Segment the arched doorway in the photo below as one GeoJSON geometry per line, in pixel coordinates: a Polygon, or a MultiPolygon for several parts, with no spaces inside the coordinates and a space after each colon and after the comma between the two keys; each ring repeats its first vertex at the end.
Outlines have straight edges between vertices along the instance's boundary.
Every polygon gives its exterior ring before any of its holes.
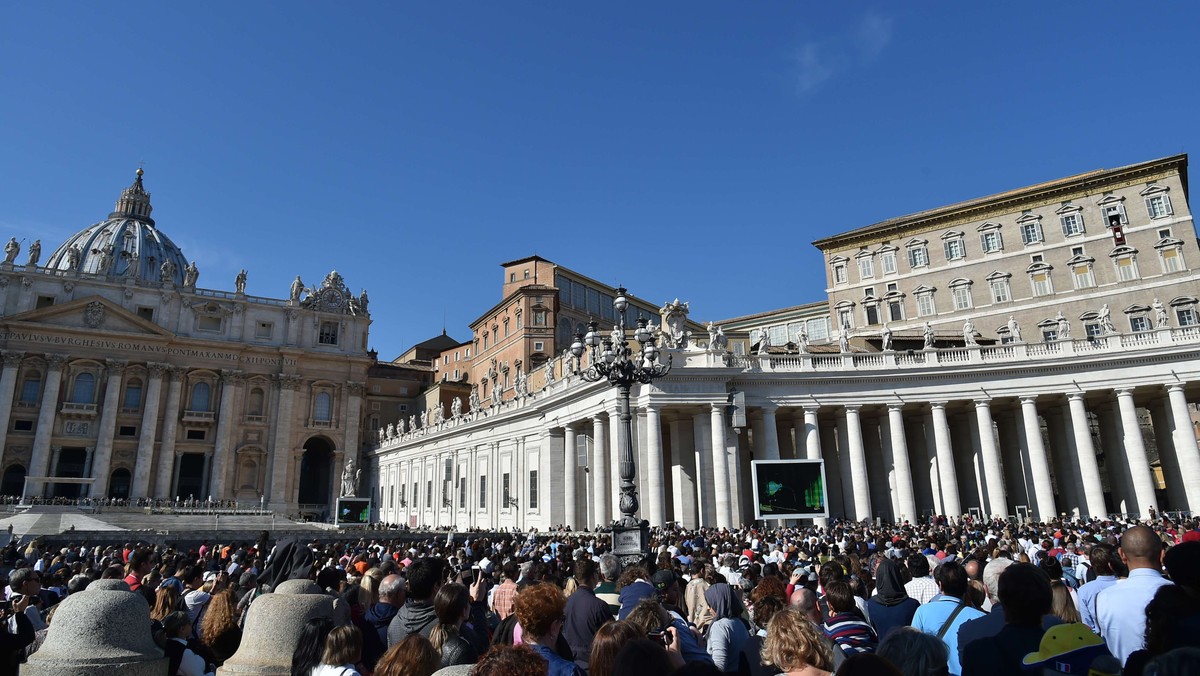
{"type": "Polygon", "coordinates": [[[113,471],[110,478],[108,498],[125,499],[129,498],[131,483],[131,474],[129,470],[124,468],[120,468],[113,471]]]}
{"type": "Polygon", "coordinates": [[[328,505],[330,501],[330,490],[332,471],[333,447],[329,441],[321,437],[313,437],[306,442],[300,465],[300,473],[298,487],[298,503],[302,505],[328,505]]]}
{"type": "Polygon", "coordinates": [[[0,494],[7,496],[21,497],[23,493],[26,474],[26,468],[18,464],[14,464],[6,468],[0,481],[0,494]]]}

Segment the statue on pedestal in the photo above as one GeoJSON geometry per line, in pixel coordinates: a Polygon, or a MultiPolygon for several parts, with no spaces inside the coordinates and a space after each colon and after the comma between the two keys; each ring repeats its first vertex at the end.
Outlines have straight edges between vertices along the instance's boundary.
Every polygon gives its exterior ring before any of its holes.
{"type": "Polygon", "coordinates": [[[931,349],[934,347],[935,333],[929,321],[924,323],[923,338],[924,341],[923,346],[924,349],[931,349]]]}
{"type": "Polygon", "coordinates": [[[844,327],[839,336],[839,348],[841,353],[845,354],[851,352],[849,340],[848,329],[844,327]]]}
{"type": "Polygon", "coordinates": [[[461,397],[455,396],[452,401],[450,409],[452,418],[457,418],[461,416],[462,412],[462,401],[461,397]]]}
{"type": "Polygon", "coordinates": [[[686,349],[690,334],[686,331],[686,323],[689,311],[688,303],[682,303],[676,298],[673,303],[666,303],[660,310],[660,319],[662,326],[663,343],[662,347],[669,349],[686,349]]]}
{"type": "Polygon", "coordinates": [[[30,246],[28,253],[28,257],[27,266],[36,267],[40,258],[41,248],[40,239],[36,239],[30,246]]]}
{"type": "Polygon", "coordinates": [[[345,464],[342,476],[342,488],[341,497],[356,497],[359,475],[356,465],[356,461],[353,455],[348,455],[345,464]]]}
{"type": "Polygon", "coordinates": [[[195,261],[191,261],[185,270],[184,279],[184,287],[195,287],[199,274],[195,261]]]}
{"type": "Polygon", "coordinates": [[[163,261],[160,267],[160,276],[159,281],[165,283],[172,282],[176,271],[176,266],[174,262],[169,259],[163,261]]]}
{"type": "Polygon", "coordinates": [[[300,297],[304,290],[304,285],[299,275],[298,274],[290,287],[289,298],[292,302],[299,302],[300,297]]]}
{"type": "Polygon", "coordinates": [[[20,251],[20,245],[15,237],[12,237],[4,248],[5,256],[4,263],[12,265],[20,251]]]}
{"type": "Polygon", "coordinates": [[[515,396],[519,398],[526,398],[529,394],[527,377],[522,369],[518,368],[514,386],[515,392],[515,396]]]}
{"type": "Polygon", "coordinates": [[[82,255],[81,251],[77,245],[73,245],[66,251],[67,263],[67,269],[72,271],[78,269],[82,255]]]}
{"type": "Polygon", "coordinates": [[[1071,332],[1070,323],[1059,310],[1055,319],[1057,324],[1057,339],[1062,340],[1069,339],[1071,332]]]}
{"type": "Polygon", "coordinates": [[[242,268],[235,278],[235,290],[237,294],[244,294],[247,278],[247,271],[242,268]]]}
{"type": "Polygon", "coordinates": [[[1023,342],[1021,331],[1018,323],[1014,316],[1010,315],[1007,322],[1007,327],[1010,337],[1013,342],[1023,342]]]}
{"type": "Polygon", "coordinates": [[[1168,326],[1168,315],[1166,309],[1159,299],[1155,298],[1152,304],[1155,314],[1156,327],[1161,328],[1168,326]]]}
{"type": "Polygon", "coordinates": [[[975,336],[976,331],[970,318],[965,321],[963,329],[964,342],[965,346],[978,346],[975,336]]]}
{"type": "Polygon", "coordinates": [[[491,402],[494,407],[498,407],[503,401],[503,395],[502,388],[495,384],[493,384],[491,396],[491,402]]]}
{"type": "Polygon", "coordinates": [[[1113,324],[1108,303],[1102,304],[1102,306],[1098,314],[1098,320],[1103,334],[1109,334],[1116,333],[1116,330],[1113,324]]]}
{"type": "Polygon", "coordinates": [[[555,381],[555,374],[554,359],[548,359],[545,364],[544,369],[544,387],[553,384],[555,381]]]}
{"type": "Polygon", "coordinates": [[[481,401],[477,389],[473,387],[470,393],[468,400],[469,412],[473,414],[478,412],[481,407],[481,401]]]}
{"type": "Polygon", "coordinates": [[[887,351],[891,351],[893,348],[893,334],[888,324],[886,322],[883,327],[882,336],[882,350],[887,351]]]}
{"type": "Polygon", "coordinates": [[[764,328],[759,329],[759,336],[757,354],[760,355],[768,355],[768,348],[771,347],[768,328],[764,327],[764,328]]]}

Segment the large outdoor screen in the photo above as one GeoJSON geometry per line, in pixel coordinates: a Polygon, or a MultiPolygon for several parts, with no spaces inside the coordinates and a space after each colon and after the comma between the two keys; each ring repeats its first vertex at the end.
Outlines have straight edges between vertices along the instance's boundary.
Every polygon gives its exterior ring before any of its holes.
{"type": "Polygon", "coordinates": [[[752,472],[755,496],[755,519],[810,519],[820,517],[828,517],[829,513],[825,484],[823,460],[796,459],[792,460],[757,460],[752,462],[752,472]]]}
{"type": "Polygon", "coordinates": [[[337,499],[337,512],[334,524],[341,526],[352,526],[365,525],[370,523],[371,502],[369,498],[356,498],[345,497],[337,499]]]}

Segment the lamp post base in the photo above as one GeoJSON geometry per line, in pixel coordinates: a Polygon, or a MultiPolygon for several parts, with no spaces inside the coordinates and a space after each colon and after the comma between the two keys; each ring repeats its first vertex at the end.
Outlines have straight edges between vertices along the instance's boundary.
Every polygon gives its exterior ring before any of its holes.
{"type": "Polygon", "coordinates": [[[621,561],[623,566],[637,564],[644,558],[647,552],[649,537],[649,527],[644,521],[641,525],[629,526],[617,524],[612,527],[613,554],[621,561]]]}

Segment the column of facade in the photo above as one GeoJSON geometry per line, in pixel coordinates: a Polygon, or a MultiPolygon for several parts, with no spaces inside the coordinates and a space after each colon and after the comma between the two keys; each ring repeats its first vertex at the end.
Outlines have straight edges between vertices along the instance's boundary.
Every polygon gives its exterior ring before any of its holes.
{"type": "Polygon", "coordinates": [[[993,422],[990,404],[990,399],[978,399],[974,402],[987,499],[987,513],[993,516],[1004,516],[1008,513],[1004,479],[1000,455],[993,430],[993,422]]]}
{"type": "Polygon", "coordinates": [[[854,520],[859,521],[870,518],[871,514],[871,505],[864,445],[862,436],[860,416],[860,406],[854,405],[847,405],[845,411],[846,435],[852,486],[854,520]]]}
{"type": "Polygon", "coordinates": [[[1183,481],[1183,485],[1188,505],[1181,508],[1195,512],[1200,511],[1200,482],[1196,481],[1200,474],[1200,456],[1184,389],[1183,384],[1170,384],[1168,388],[1168,398],[1173,424],[1172,438],[1177,461],[1183,481]]]}
{"type": "Polygon", "coordinates": [[[23,352],[5,350],[0,352],[0,356],[3,360],[3,369],[0,375],[0,455],[3,455],[6,445],[7,432],[10,424],[11,414],[15,398],[15,391],[19,369],[24,356],[23,352]]]}
{"type": "Polygon", "coordinates": [[[899,522],[906,520],[915,521],[917,517],[917,510],[904,422],[903,403],[888,403],[889,433],[897,496],[898,513],[895,518],[899,522]]]}
{"type": "Polygon", "coordinates": [[[724,420],[724,411],[725,403],[711,403],[710,419],[711,423],[711,443],[714,484],[714,496],[716,523],[717,528],[733,528],[733,511],[730,488],[729,463],[727,457],[727,447],[724,420]]]}
{"type": "MultiPolygon", "coordinates": [[[[796,458],[803,457],[809,460],[821,460],[823,457],[819,426],[818,411],[816,407],[805,407],[801,418],[795,422],[796,458]]],[[[831,507],[832,499],[827,471],[825,489],[826,493],[827,509],[831,507]]],[[[828,522],[826,518],[818,518],[813,521],[818,526],[825,526],[828,522]]]]}
{"type": "Polygon", "coordinates": [[[620,418],[620,411],[619,406],[614,406],[609,412],[608,418],[609,424],[608,446],[609,454],[609,484],[608,494],[613,497],[610,501],[611,507],[611,519],[615,521],[621,519],[620,504],[620,487],[621,457],[620,449],[621,441],[624,435],[620,418]]]}
{"type": "Polygon", "coordinates": [[[698,523],[702,527],[714,527],[717,520],[717,512],[715,504],[716,487],[712,465],[713,453],[712,448],[711,417],[703,411],[692,414],[692,436],[694,444],[694,461],[696,470],[695,491],[695,499],[698,523]]]}
{"type": "Polygon", "coordinates": [[[1158,508],[1154,490],[1155,486],[1149,466],[1131,389],[1117,389],[1116,393],[1119,410],[1124,449],[1132,479],[1132,485],[1139,515],[1145,517],[1151,509],[1157,512],[1158,508]]]}
{"type": "Polygon", "coordinates": [[[607,524],[611,518],[608,444],[606,430],[606,419],[601,415],[597,415],[592,418],[592,470],[591,475],[593,510],[593,523],[588,524],[588,528],[601,524],[607,524]]]}
{"type": "Polygon", "coordinates": [[[646,421],[646,435],[645,439],[646,459],[645,471],[640,478],[642,485],[646,487],[647,501],[643,508],[644,517],[650,522],[651,526],[660,527],[664,526],[666,510],[665,506],[666,490],[663,462],[662,436],[660,412],[656,406],[648,405],[645,407],[646,421]]]}
{"type": "Polygon", "coordinates": [[[934,442],[937,461],[937,478],[942,500],[941,504],[944,515],[956,517],[962,514],[958,483],[948,421],[945,410],[947,403],[943,401],[930,403],[934,435],[934,442]]]}
{"type": "Polygon", "coordinates": [[[762,437],[761,444],[756,444],[763,454],[762,459],[780,459],[780,447],[777,424],[777,406],[772,403],[768,403],[761,406],[762,422],[762,437]]]}
{"type": "Polygon", "coordinates": [[[272,508],[281,511],[286,510],[289,500],[287,488],[288,468],[291,463],[292,455],[291,440],[292,436],[293,408],[295,393],[301,379],[297,376],[280,374],[277,381],[279,389],[279,405],[274,434],[274,442],[272,450],[270,497],[272,508]]]}
{"type": "Polygon", "coordinates": [[[685,423],[690,423],[690,417],[676,415],[669,420],[672,482],[673,490],[672,495],[673,509],[675,520],[681,523],[684,528],[693,529],[698,527],[696,504],[696,485],[698,476],[694,464],[694,456],[686,451],[690,447],[695,447],[695,444],[685,444],[685,423]]]}
{"type": "Polygon", "coordinates": [[[175,448],[178,428],[183,380],[187,369],[179,367],[170,367],[168,371],[170,376],[163,423],[163,431],[158,458],[154,497],[163,498],[171,498],[171,484],[177,458],[175,448]]]}
{"type": "Polygon", "coordinates": [[[894,519],[898,510],[894,499],[892,487],[894,481],[893,470],[885,458],[890,455],[890,439],[886,440],[881,432],[882,428],[881,416],[870,415],[860,417],[860,425],[866,462],[866,478],[873,512],[867,516],[873,518],[894,519]]]}
{"type": "Polygon", "coordinates": [[[162,379],[166,364],[151,363],[147,365],[149,373],[136,457],[132,497],[139,498],[148,496],[154,455],[154,445],[158,421],[162,379]]]}
{"type": "Polygon", "coordinates": [[[569,528],[576,529],[580,528],[577,512],[577,497],[576,493],[577,485],[577,436],[576,429],[569,423],[564,428],[564,441],[563,458],[565,483],[564,488],[565,511],[564,522],[569,528]]]}
{"type": "MultiPolygon", "coordinates": [[[[95,481],[91,486],[90,496],[100,498],[107,497],[116,419],[120,406],[121,377],[128,362],[117,360],[106,360],[106,383],[96,448],[92,465],[92,471],[85,471],[84,476],[94,477],[95,481]]],[[[141,467],[135,467],[136,472],[149,471],[141,467]]]]}
{"type": "Polygon", "coordinates": [[[741,526],[751,521],[753,512],[747,515],[745,501],[743,497],[741,487],[750,483],[746,477],[748,465],[743,462],[742,454],[743,431],[731,428],[725,433],[726,443],[726,457],[729,463],[729,483],[727,489],[730,495],[731,521],[735,526],[741,526]]]}
{"type": "Polygon", "coordinates": [[[1161,476],[1166,495],[1166,504],[1162,505],[1165,511],[1177,509],[1188,503],[1184,488],[1184,480],[1180,470],[1174,440],[1174,421],[1168,396],[1154,397],[1146,407],[1150,417],[1154,440],[1160,464],[1161,476]]]}
{"type": "Polygon", "coordinates": [[[1107,512],[1105,505],[1103,490],[1083,393],[1076,392],[1068,394],[1068,407],[1076,455],[1074,459],[1077,464],[1081,479],[1083,494],[1083,502],[1086,507],[1086,516],[1103,517],[1107,512]]]}
{"type": "Polygon", "coordinates": [[[352,381],[346,383],[347,398],[345,412],[345,439],[344,443],[347,451],[355,458],[356,466],[363,466],[359,459],[361,448],[360,430],[361,406],[366,387],[365,383],[352,381]]]}
{"type": "Polygon", "coordinates": [[[1082,491],[1078,484],[1077,474],[1074,469],[1075,463],[1071,458],[1075,455],[1073,440],[1066,433],[1066,419],[1061,406],[1052,404],[1043,414],[1046,421],[1049,444],[1049,455],[1056,480],[1053,486],[1058,512],[1071,517],[1075,515],[1074,510],[1077,506],[1081,514],[1084,510],[1083,500],[1080,495],[1082,491]]]}
{"type": "Polygon", "coordinates": [[[1025,449],[1027,455],[1033,486],[1034,506],[1039,520],[1047,521],[1057,516],[1048,460],[1042,437],[1035,397],[1022,397],[1020,401],[1024,427],[1025,449]]]}
{"type": "MultiPolygon", "coordinates": [[[[217,500],[228,499],[227,489],[229,468],[234,463],[231,434],[234,427],[234,403],[237,387],[242,378],[241,371],[222,370],[220,377],[222,383],[221,400],[218,416],[211,483],[212,487],[210,491],[217,500]]],[[[336,483],[337,475],[330,478],[336,483]]],[[[334,468],[341,466],[335,462],[334,468]]],[[[336,490],[331,493],[340,493],[336,490]]]]}
{"type": "MultiPolygon", "coordinates": [[[[56,420],[58,398],[63,377],[63,371],[68,359],[65,355],[47,354],[47,373],[40,405],[36,431],[32,449],[30,467],[27,476],[38,477],[47,477],[54,470],[48,466],[50,458],[50,443],[56,420]]],[[[45,484],[40,484],[37,488],[38,492],[44,493],[45,484]]]]}

